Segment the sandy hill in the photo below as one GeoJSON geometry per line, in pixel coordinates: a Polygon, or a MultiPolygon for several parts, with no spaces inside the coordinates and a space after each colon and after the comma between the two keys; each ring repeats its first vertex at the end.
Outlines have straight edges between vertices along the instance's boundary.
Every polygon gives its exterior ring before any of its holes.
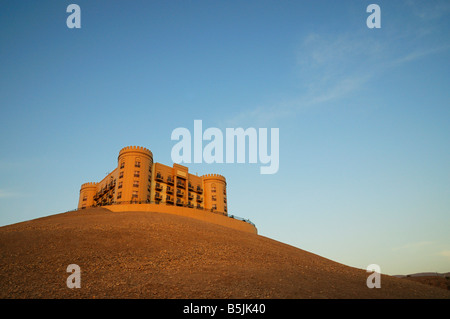
{"type": "Polygon", "coordinates": [[[450,291],[415,282],[383,275],[380,289],[369,289],[366,285],[367,273],[363,270],[352,268],[268,238],[185,217],[160,213],[132,212],[112,213],[104,209],[89,209],[81,212],[70,212],[37,219],[0,228],[0,298],[450,298],[450,291]],[[66,285],[67,274],[66,269],[69,264],[78,264],[81,269],[81,289],[69,289],[66,285]]]}

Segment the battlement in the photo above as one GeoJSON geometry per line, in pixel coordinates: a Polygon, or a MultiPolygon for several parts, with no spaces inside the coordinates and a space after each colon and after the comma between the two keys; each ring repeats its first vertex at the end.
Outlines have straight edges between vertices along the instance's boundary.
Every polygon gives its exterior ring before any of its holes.
{"type": "Polygon", "coordinates": [[[153,158],[153,156],[152,152],[148,149],[144,147],[140,146],[128,146],[123,148],[122,148],[119,153],[119,157],[127,153],[131,152],[135,152],[142,153],[152,158],[153,158]]]}
{"type": "Polygon", "coordinates": [[[201,176],[204,179],[216,179],[220,180],[224,182],[226,182],[226,181],[225,177],[219,174],[205,174],[201,176]]]}
{"type": "Polygon", "coordinates": [[[95,182],[88,182],[86,183],[85,183],[81,185],[81,189],[86,188],[93,187],[97,187],[97,183],[95,182]]]}

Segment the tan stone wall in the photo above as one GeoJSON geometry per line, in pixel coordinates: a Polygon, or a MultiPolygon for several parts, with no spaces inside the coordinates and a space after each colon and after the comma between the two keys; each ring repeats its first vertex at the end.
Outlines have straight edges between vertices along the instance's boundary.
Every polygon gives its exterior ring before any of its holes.
{"type": "Polygon", "coordinates": [[[158,204],[125,204],[121,205],[116,205],[106,206],[107,209],[113,212],[132,211],[143,211],[173,214],[197,219],[235,229],[252,233],[257,234],[257,230],[256,227],[249,223],[222,215],[201,210],[184,207],[171,206],[158,204]]]}

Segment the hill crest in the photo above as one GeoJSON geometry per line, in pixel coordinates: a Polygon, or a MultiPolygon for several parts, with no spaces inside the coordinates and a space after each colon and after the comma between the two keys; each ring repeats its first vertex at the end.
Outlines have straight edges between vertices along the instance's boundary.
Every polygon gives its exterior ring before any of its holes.
{"type": "Polygon", "coordinates": [[[186,217],[169,214],[144,212],[120,212],[112,213],[105,209],[97,208],[54,215],[16,224],[0,227],[0,241],[3,253],[0,258],[0,298],[7,298],[232,298],[450,298],[448,291],[419,283],[382,275],[381,289],[370,289],[366,287],[367,272],[363,270],[346,266],[292,246],[258,235],[186,217]],[[71,264],[78,264],[81,270],[81,289],[70,289],[66,287],[67,267],[71,264]]]}

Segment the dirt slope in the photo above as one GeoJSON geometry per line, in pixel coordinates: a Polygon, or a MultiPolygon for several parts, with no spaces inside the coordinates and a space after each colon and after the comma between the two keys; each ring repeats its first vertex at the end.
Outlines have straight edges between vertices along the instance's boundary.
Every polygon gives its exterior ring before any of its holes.
{"type": "Polygon", "coordinates": [[[415,277],[405,277],[401,279],[408,280],[409,280],[429,285],[437,287],[448,290],[450,290],[450,277],[434,276],[419,276],[415,277]]]}
{"type": "Polygon", "coordinates": [[[352,268],[285,244],[263,237],[184,217],[167,214],[140,212],[112,213],[104,209],[89,209],[84,211],[60,214],[7,226],[0,227],[0,298],[7,298],[450,298],[450,291],[388,276],[382,276],[380,289],[369,289],[366,285],[367,272],[352,268]],[[67,274],[66,269],[69,264],[78,264],[81,269],[81,289],[69,289],[66,285],[67,274]]]}

